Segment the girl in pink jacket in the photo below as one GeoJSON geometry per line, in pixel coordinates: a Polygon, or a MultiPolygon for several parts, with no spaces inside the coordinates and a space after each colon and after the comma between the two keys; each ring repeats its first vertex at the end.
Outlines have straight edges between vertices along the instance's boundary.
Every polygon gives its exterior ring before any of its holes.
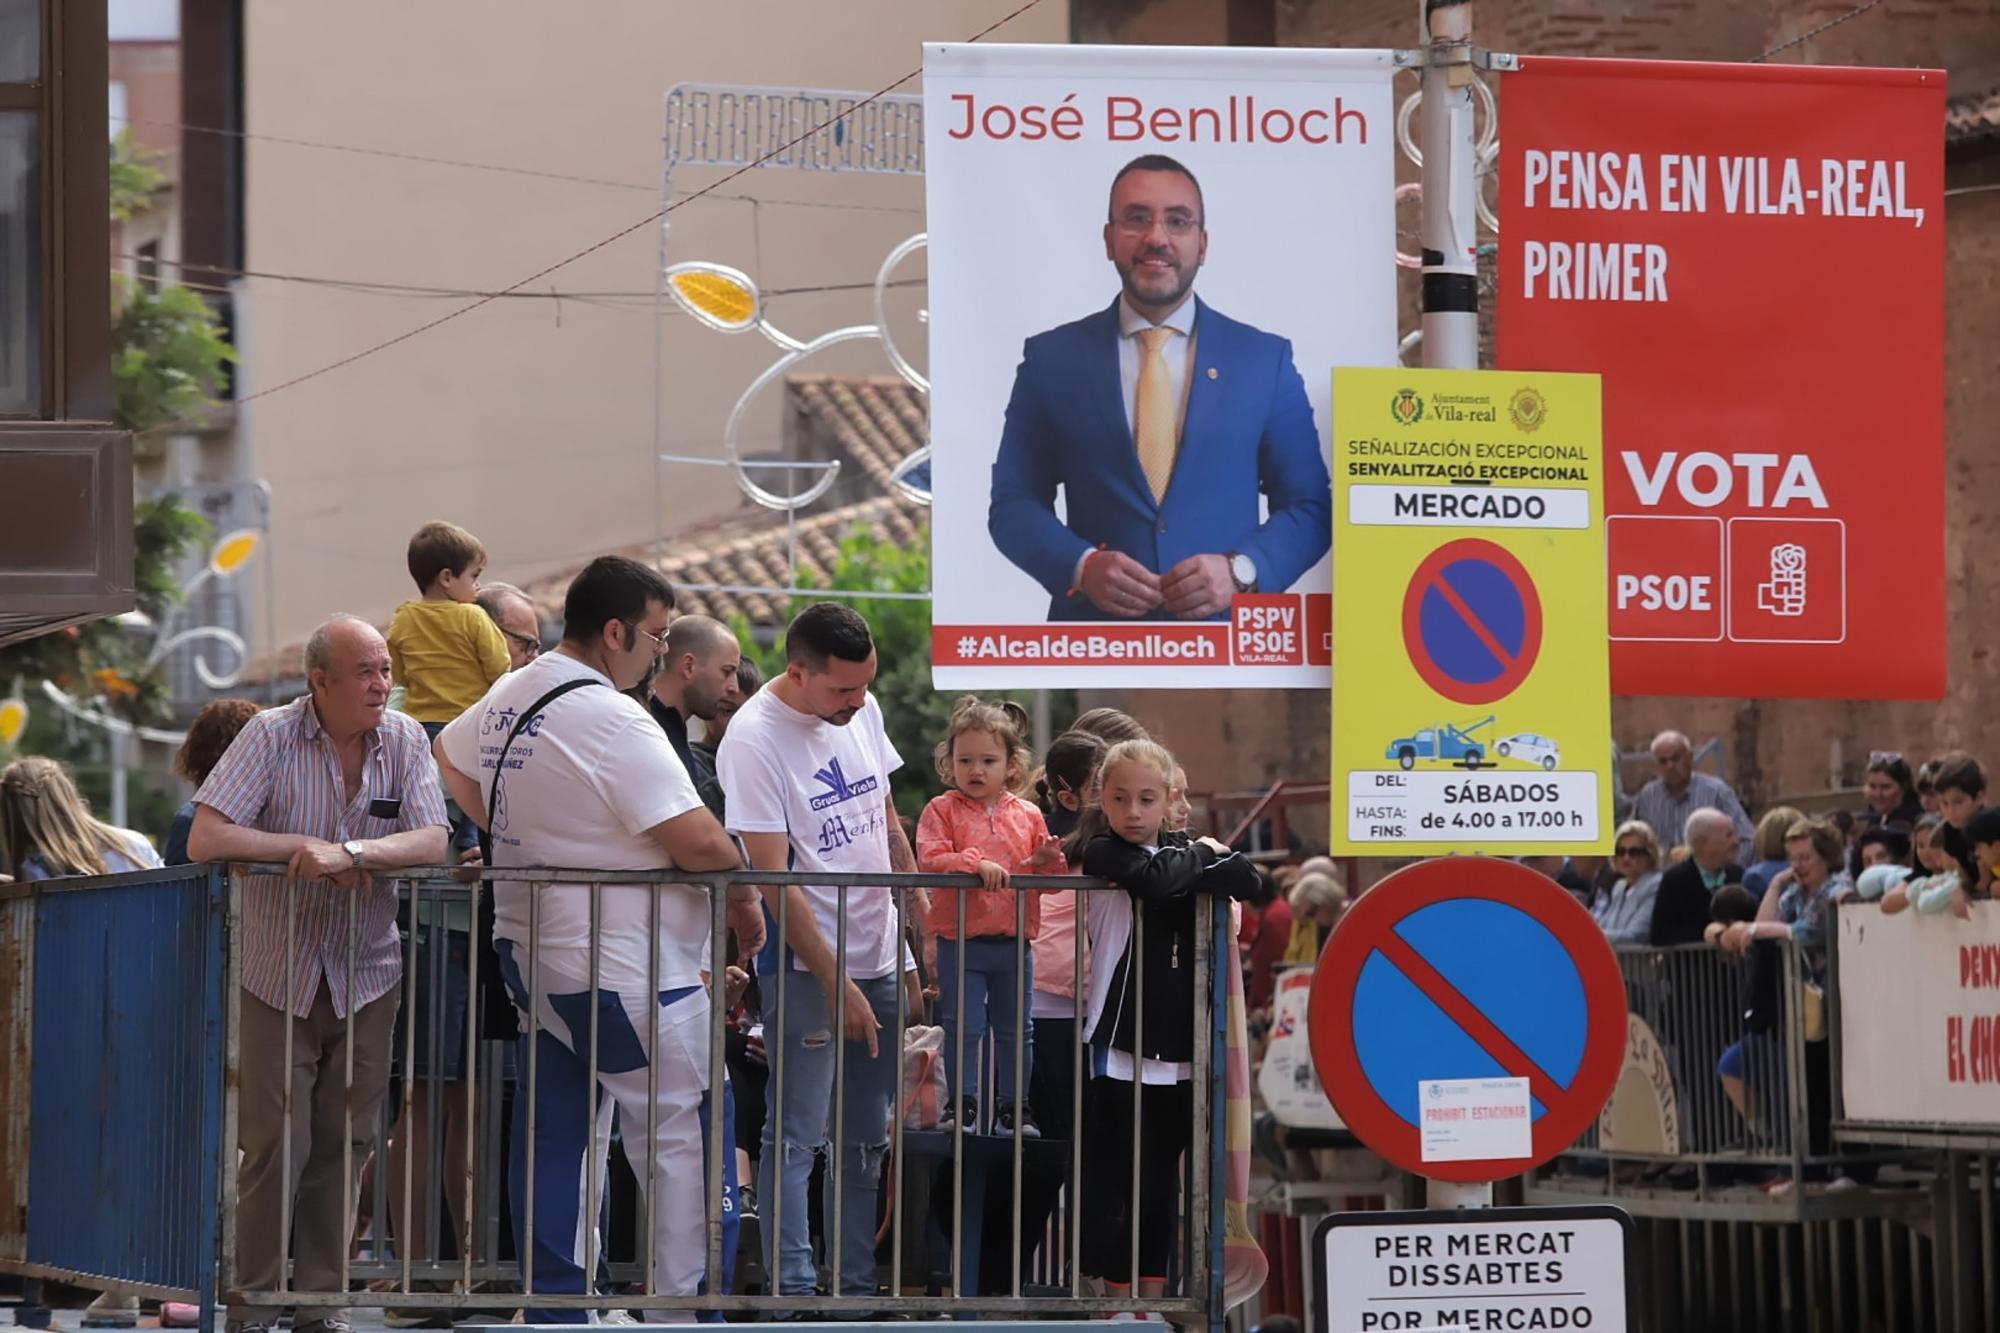
{"type": "Polygon", "coordinates": [[[1028,717],[1022,708],[1009,700],[991,704],[967,695],[954,708],[947,737],[935,751],[938,773],[951,789],[928,804],[919,822],[916,852],[920,870],[934,873],[979,875],[984,887],[978,890],[934,889],[928,922],[937,940],[940,1021],[946,1032],[945,1058],[956,1071],[959,1122],[966,1132],[978,1132],[981,1040],[991,1031],[997,1068],[993,1132],[1011,1137],[1017,1115],[1025,1137],[1040,1137],[1031,1117],[1019,1104],[1014,1068],[1018,1036],[1024,1072],[1032,1057],[1032,1041],[1023,1019],[1024,990],[1033,988],[1032,958],[1022,961],[1026,986],[1017,986],[1017,951],[1033,939],[1040,915],[1039,894],[1027,894],[1024,902],[1010,887],[1011,873],[1058,874],[1066,870],[1058,841],[1049,835],[1041,811],[1016,794],[1026,778],[1028,717]]]}

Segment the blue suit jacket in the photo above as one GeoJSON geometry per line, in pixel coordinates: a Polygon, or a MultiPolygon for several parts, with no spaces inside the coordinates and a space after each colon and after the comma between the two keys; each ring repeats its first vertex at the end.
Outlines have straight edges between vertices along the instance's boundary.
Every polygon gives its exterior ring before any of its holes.
{"type": "Polygon", "coordinates": [[[1327,553],[1331,540],[1331,490],[1317,429],[1289,341],[1221,315],[1197,299],[1195,346],[1182,436],[1166,497],[1156,502],[1136,455],[1120,382],[1118,304],[1026,340],[992,474],[988,529],[998,549],[1051,593],[1050,620],[1111,619],[1071,585],[1080,556],[1099,545],[1122,552],[1157,574],[1196,554],[1242,552],[1255,561],[1260,591],[1282,592],[1327,553]],[[1064,494],[1067,523],[1056,517],[1053,506],[1059,488],[1064,494]],[[1269,518],[1259,522],[1259,493],[1268,498],[1269,518]]]}

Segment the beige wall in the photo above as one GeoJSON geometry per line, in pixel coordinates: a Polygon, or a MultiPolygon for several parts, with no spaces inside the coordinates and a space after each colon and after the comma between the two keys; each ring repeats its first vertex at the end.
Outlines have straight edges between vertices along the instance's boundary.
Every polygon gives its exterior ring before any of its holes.
{"type": "MultiPolygon", "coordinates": [[[[919,67],[921,40],[963,40],[1016,7],[1017,0],[592,0],[586,5],[527,0],[345,0],[337,5],[247,0],[245,123],[250,132],[603,178],[637,189],[551,181],[250,140],[245,144],[247,269],[377,282],[488,290],[517,280],[644,218],[657,207],[663,94],[680,80],[873,90],[919,67]]],[[[659,229],[649,224],[534,285],[537,291],[644,293],[612,305],[504,299],[357,364],[243,406],[241,472],[272,483],[278,642],[292,641],[334,609],[381,617],[412,592],[402,565],[407,533],[433,516],[465,523],[486,542],[493,576],[521,580],[654,535],[652,287],[659,229]]],[[[707,258],[745,267],[767,288],[870,281],[887,250],[922,227],[922,180],[754,171],[722,188],[770,202],[701,200],[675,213],[670,258],[707,258]],[[873,206],[840,209],[785,207],[783,200],[873,206]]],[[[249,279],[239,294],[244,393],[256,393],[406,331],[463,303],[249,279]]],[[[676,316],[663,327],[667,447],[719,457],[721,425],[743,386],[776,355],[760,337],[724,338],[676,316]]],[[[737,491],[724,470],[664,468],[666,532],[735,507],[737,491]]],[[[866,291],[778,298],[772,320],[800,337],[870,318],[866,291]]],[[[1066,41],[1069,0],[1046,0],[992,40],[1066,41]]],[[[807,368],[870,372],[885,368],[872,350],[836,349],[807,368]]],[[[781,405],[773,394],[758,414],[756,443],[776,445],[781,405]]],[[[677,193],[719,179],[720,170],[683,168],[677,193]]]]}

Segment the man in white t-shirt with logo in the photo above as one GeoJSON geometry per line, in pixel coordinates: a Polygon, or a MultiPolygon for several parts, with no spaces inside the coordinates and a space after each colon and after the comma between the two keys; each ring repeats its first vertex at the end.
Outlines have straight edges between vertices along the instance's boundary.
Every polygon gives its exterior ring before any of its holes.
{"type": "MultiPolygon", "coordinates": [[[[651,1229],[657,1295],[695,1295],[704,1276],[706,1220],[701,1116],[708,1078],[709,1002],[703,984],[712,920],[709,892],[693,886],[536,884],[495,875],[496,947],[503,977],[536,1042],[533,1291],[568,1295],[585,1291],[585,1157],[593,1127],[590,1061],[594,1009],[597,1084],[617,1105],[626,1152],[640,1181],[646,1181],[649,1120],[655,1185],[651,1229]],[[597,992],[591,987],[592,944],[600,953],[597,992]],[[593,939],[592,893],[600,895],[593,939]]],[[[643,681],[662,645],[675,602],[671,585],[653,569],[620,557],[602,557],[583,569],[568,589],[561,646],[497,680],[485,698],[444,729],[434,745],[442,778],[455,799],[491,836],[495,871],[521,866],[706,871],[740,868],[738,851],[703,802],[667,738],[642,705],[621,692],[643,681]]],[[[510,1183],[518,1253],[525,1254],[527,1109],[516,1109],[510,1183]]],[[[728,904],[728,922],[746,952],[762,947],[764,921],[753,890],[728,904]]],[[[529,1323],[585,1322],[584,1310],[530,1309],[529,1323]]],[[[529,1068],[526,1035],[519,1068],[529,1068]]]]}
{"type": "MultiPolygon", "coordinates": [[[[780,1294],[811,1294],[816,1288],[806,1200],[814,1153],[828,1142],[837,1047],[830,1035],[841,1022],[845,1039],[839,1228],[836,1291],[843,1295],[876,1293],[876,1204],[896,1089],[896,994],[905,960],[893,891],[883,887],[814,887],[787,890],[786,957],[780,962],[776,938],[759,966],[765,1040],[784,1070],[782,1178],[775,1188],[778,1080],[771,1080],[758,1182],[767,1236],[774,1202],[781,1207],[780,1234],[767,1240],[767,1264],[780,1294]],[[780,967],[785,968],[783,1050],[777,1045],[780,967]],[[845,915],[845,967],[834,961],[845,915]]],[[[869,625],[855,610],[834,603],[818,603],[801,612],[786,630],[787,671],[743,703],[730,722],[717,758],[730,831],[740,834],[753,869],[841,874],[914,870],[914,860],[896,815],[888,778],[903,762],[886,736],[880,706],[868,691],[878,666],[869,625]]],[[[833,1173],[828,1171],[822,1216],[833,1229],[833,1173]]],[[[766,910],[776,913],[779,890],[766,888],[766,910]]]]}

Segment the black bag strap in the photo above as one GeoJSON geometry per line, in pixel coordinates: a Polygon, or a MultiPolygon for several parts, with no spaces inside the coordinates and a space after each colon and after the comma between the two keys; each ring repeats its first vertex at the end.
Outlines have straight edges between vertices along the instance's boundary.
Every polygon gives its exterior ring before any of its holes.
{"type": "Polygon", "coordinates": [[[494,778],[489,787],[486,811],[489,825],[494,816],[498,785],[510,747],[525,728],[552,703],[561,697],[580,688],[604,683],[598,679],[587,677],[567,681],[551,689],[520,715],[508,735],[497,758],[494,778]]]}

